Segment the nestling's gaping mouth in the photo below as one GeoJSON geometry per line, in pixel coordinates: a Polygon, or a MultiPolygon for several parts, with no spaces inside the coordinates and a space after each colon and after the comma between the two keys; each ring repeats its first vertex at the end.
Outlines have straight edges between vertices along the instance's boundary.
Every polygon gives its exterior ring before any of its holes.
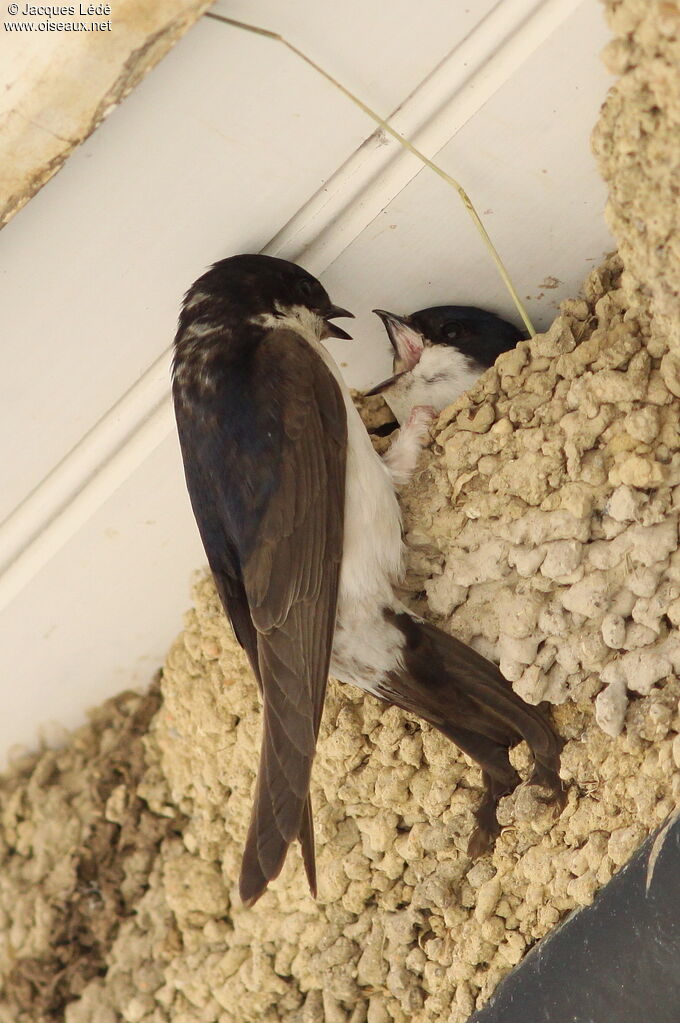
{"type": "Polygon", "coordinates": [[[340,327],[328,321],[337,317],[345,317],[354,318],[354,314],[338,306],[331,306],[329,311],[324,314],[324,319],[326,327],[326,332],[325,337],[331,337],[343,339],[353,339],[351,335],[340,327]]]}
{"type": "Polygon", "coordinates": [[[393,368],[396,375],[412,370],[417,364],[422,354],[424,346],[424,338],[421,332],[414,328],[407,317],[401,317],[387,311],[374,308],[373,312],[380,317],[386,330],[394,351],[394,357],[393,368]]]}

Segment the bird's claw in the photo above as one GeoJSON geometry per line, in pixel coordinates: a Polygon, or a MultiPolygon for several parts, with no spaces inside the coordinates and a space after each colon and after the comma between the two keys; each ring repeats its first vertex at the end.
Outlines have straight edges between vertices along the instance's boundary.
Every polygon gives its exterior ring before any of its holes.
{"type": "Polygon", "coordinates": [[[437,418],[439,414],[433,406],[425,405],[416,405],[411,410],[407,421],[404,428],[408,430],[427,430],[437,418]]]}

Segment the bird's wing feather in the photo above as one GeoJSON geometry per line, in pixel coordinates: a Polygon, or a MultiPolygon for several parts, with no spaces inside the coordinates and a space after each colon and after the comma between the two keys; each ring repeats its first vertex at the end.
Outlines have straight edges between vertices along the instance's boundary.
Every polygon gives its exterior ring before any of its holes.
{"type": "Polygon", "coordinates": [[[241,395],[243,415],[252,422],[261,450],[238,444],[239,423],[213,423],[211,443],[199,445],[199,487],[212,489],[212,499],[195,501],[191,481],[187,478],[199,526],[221,597],[239,639],[249,655],[264,694],[264,720],[261,756],[254,805],[243,861],[240,884],[243,901],[252,904],[281,869],[288,846],[300,833],[307,870],[313,876],[313,838],[307,792],[325,693],[335,623],[338,583],[342,552],[346,442],[346,414],[339,386],[319,355],[296,332],[279,330],[268,332],[254,353],[249,394],[241,395]]]}
{"type": "Polygon", "coordinates": [[[192,422],[178,412],[178,424],[188,491],[208,560],[220,599],[238,641],[245,650],[261,690],[257,650],[257,633],[252,621],[239,563],[239,556],[221,512],[220,499],[216,494],[214,480],[209,469],[209,459],[196,440],[201,431],[201,425],[192,422]]]}

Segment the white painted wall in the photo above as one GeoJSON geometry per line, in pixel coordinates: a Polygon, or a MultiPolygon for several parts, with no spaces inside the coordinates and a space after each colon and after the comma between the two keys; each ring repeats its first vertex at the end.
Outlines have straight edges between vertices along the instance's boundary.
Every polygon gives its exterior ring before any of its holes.
{"type": "MultiPolygon", "coordinates": [[[[370,311],[375,305],[406,311],[439,301],[475,302],[514,316],[511,304],[456,195],[394,142],[373,133],[372,122],[282,46],[205,17],[0,235],[0,281],[4,358],[0,392],[0,428],[6,440],[0,506],[0,661],[6,696],[0,735],[0,754],[15,743],[34,744],[41,723],[78,724],[86,708],[127,685],[145,683],[159,664],[188,604],[189,576],[203,560],[184,489],[168,399],[168,352],[182,293],[207,264],[232,252],[262,250],[299,260],[322,277],[335,300],[358,313],[354,342],[332,343],[352,385],[364,386],[382,377],[389,362],[386,340],[370,311]]],[[[597,56],[607,37],[597,0],[508,0],[460,3],[449,0],[351,0],[341,5],[308,0],[220,0],[212,10],[280,31],[385,115],[394,113],[393,123],[467,186],[487,225],[538,325],[548,325],[559,299],[576,292],[584,275],[612,244],[602,218],[604,192],[589,152],[588,136],[609,82],[597,56]],[[549,275],[562,282],[553,290],[541,285],[549,275]]]]}

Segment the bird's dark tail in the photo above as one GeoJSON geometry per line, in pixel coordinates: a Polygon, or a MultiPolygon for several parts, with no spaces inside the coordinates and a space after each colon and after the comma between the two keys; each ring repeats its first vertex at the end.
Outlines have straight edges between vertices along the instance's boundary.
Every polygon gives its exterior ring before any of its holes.
{"type": "Polygon", "coordinates": [[[244,905],[250,907],[261,897],[270,881],[278,876],[282,868],[290,845],[297,837],[301,843],[304,866],[312,893],[316,895],[316,883],[314,853],[314,837],[309,783],[313,754],[302,753],[290,742],[286,745],[287,734],[283,731],[270,704],[265,701],[261,756],[250,823],[244,849],[239,880],[239,892],[244,905]]]}
{"type": "Polygon", "coordinates": [[[317,898],[317,886],[315,856],[315,848],[313,818],[312,812],[311,797],[308,795],[303,812],[299,836],[304,867],[312,897],[317,898]]]}
{"type": "MultiPolygon", "coordinates": [[[[244,852],[239,883],[240,896],[245,906],[250,907],[261,897],[270,881],[277,876],[282,868],[290,842],[277,833],[269,834],[269,849],[265,849],[265,856],[260,852],[256,839],[256,825],[252,823],[244,852]]],[[[298,838],[300,842],[304,868],[313,899],[317,896],[314,831],[311,801],[309,794],[303,807],[298,838]]]]}
{"type": "Polygon", "coordinates": [[[468,850],[471,856],[479,855],[491,846],[500,830],[496,817],[499,798],[513,790],[521,780],[508,759],[508,750],[524,739],[533,754],[534,766],[530,781],[549,790],[548,799],[563,808],[566,794],[559,776],[560,754],[563,743],[542,711],[518,697],[494,664],[460,641],[429,624],[412,618],[408,613],[385,612],[404,635],[404,670],[390,674],[388,700],[429,722],[479,764],[482,769],[485,793],[476,815],[477,825],[470,839],[468,850]]]}

